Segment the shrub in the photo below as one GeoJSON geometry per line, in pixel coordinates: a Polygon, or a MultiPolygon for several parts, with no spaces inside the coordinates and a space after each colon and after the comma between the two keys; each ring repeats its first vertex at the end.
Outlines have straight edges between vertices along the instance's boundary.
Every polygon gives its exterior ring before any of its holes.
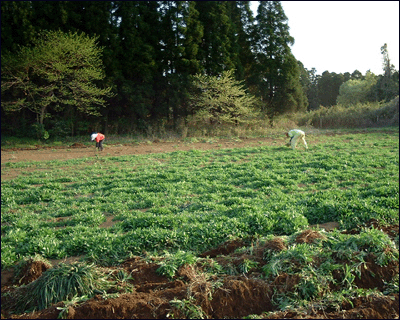
{"type": "Polygon", "coordinates": [[[312,125],[313,127],[322,128],[355,128],[375,126],[398,125],[399,122],[398,117],[399,108],[398,103],[398,96],[390,102],[383,105],[377,102],[358,103],[350,106],[346,106],[341,104],[327,108],[322,106],[317,110],[309,111],[306,113],[299,113],[291,116],[296,123],[300,126],[312,125]]]}
{"type": "Polygon", "coordinates": [[[194,122],[217,124],[229,124],[246,123],[249,119],[254,118],[255,112],[252,107],[256,104],[256,99],[245,91],[242,84],[234,79],[233,70],[224,72],[220,77],[215,77],[197,74],[193,78],[193,84],[196,90],[191,97],[191,101],[195,116],[191,119],[194,122]]]}

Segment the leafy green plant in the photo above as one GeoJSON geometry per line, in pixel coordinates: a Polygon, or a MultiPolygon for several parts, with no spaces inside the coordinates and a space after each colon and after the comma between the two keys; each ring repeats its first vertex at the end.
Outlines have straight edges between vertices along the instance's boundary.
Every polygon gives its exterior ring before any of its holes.
{"type": "Polygon", "coordinates": [[[335,233],[329,237],[327,243],[331,248],[337,252],[338,256],[347,259],[354,259],[352,258],[360,259],[367,253],[373,253],[376,257],[376,262],[382,266],[387,265],[389,262],[398,260],[399,254],[398,249],[393,241],[389,237],[386,233],[374,228],[364,228],[359,234],[353,235],[346,235],[335,233]],[[353,253],[357,253],[355,257],[353,253]]]}
{"type": "Polygon", "coordinates": [[[65,300],[69,300],[74,297],[91,296],[107,285],[98,270],[92,265],[83,264],[78,262],[70,265],[61,263],[57,266],[47,270],[38,279],[24,287],[24,291],[29,293],[28,295],[22,294],[17,297],[19,306],[18,309],[22,311],[36,306],[40,310],[48,307],[50,304],[65,300]]]}
{"type": "Polygon", "coordinates": [[[270,262],[263,266],[263,270],[266,277],[272,276],[276,276],[283,272],[297,272],[305,265],[307,265],[313,262],[313,258],[316,254],[315,249],[312,245],[307,244],[296,244],[291,246],[286,250],[280,252],[274,255],[270,262]]]}
{"type": "Polygon", "coordinates": [[[397,273],[392,279],[391,281],[385,283],[385,287],[383,291],[383,294],[387,295],[392,294],[399,294],[399,274],[397,273]]]}
{"type": "Polygon", "coordinates": [[[68,311],[71,306],[75,306],[80,303],[84,302],[90,299],[87,295],[79,296],[76,295],[70,299],[63,301],[64,305],[65,306],[60,307],[56,307],[60,312],[57,318],[60,319],[68,319],[68,311]]]}
{"type": "Polygon", "coordinates": [[[187,264],[193,264],[198,260],[191,252],[187,252],[179,250],[174,254],[165,251],[164,254],[163,261],[159,262],[160,266],[156,271],[158,274],[168,276],[169,278],[173,278],[176,272],[180,266],[187,264]]]}
{"type": "MultiPolygon", "coordinates": [[[[314,134],[309,137],[321,139],[321,147],[315,145],[300,157],[287,150],[268,145],[238,149],[177,151],[162,154],[80,159],[56,161],[5,163],[3,168],[23,173],[14,179],[1,181],[2,225],[2,268],[6,268],[26,257],[39,253],[46,258],[62,258],[74,255],[84,255],[92,261],[104,265],[110,265],[132,253],[138,255],[144,250],[157,252],[183,250],[197,254],[218,246],[233,235],[238,237],[275,235],[288,236],[311,225],[334,221],[339,223],[339,229],[350,229],[376,219],[381,225],[398,223],[398,184],[393,177],[398,175],[398,130],[391,129],[391,135],[384,135],[378,130],[369,130],[365,137],[347,130],[345,135],[329,136],[314,134]],[[108,229],[100,228],[107,216],[114,216],[115,225],[108,229]],[[363,148],[357,147],[360,141],[365,144],[363,148]]],[[[365,246],[383,266],[397,257],[396,248],[378,232],[373,231],[347,243],[337,244],[339,248],[333,248],[335,242],[327,242],[328,247],[345,256],[347,246],[356,245],[361,251],[365,246]]]]}
{"type": "MultiPolygon", "coordinates": [[[[193,297],[188,298],[190,299],[185,299],[181,300],[177,299],[170,300],[170,304],[174,307],[180,312],[182,312],[184,316],[188,319],[206,319],[207,317],[203,310],[202,310],[201,306],[196,305],[193,297]]],[[[171,317],[175,319],[175,314],[171,313],[171,317]]],[[[180,318],[178,313],[178,318],[180,318]]]]}
{"type": "Polygon", "coordinates": [[[118,270],[118,271],[115,277],[118,281],[122,282],[126,282],[133,279],[132,275],[131,274],[127,274],[125,270],[118,270]]]}
{"type": "Polygon", "coordinates": [[[239,271],[244,274],[249,272],[252,268],[256,268],[257,267],[259,263],[258,262],[247,259],[244,259],[242,263],[238,266],[239,271]]]}

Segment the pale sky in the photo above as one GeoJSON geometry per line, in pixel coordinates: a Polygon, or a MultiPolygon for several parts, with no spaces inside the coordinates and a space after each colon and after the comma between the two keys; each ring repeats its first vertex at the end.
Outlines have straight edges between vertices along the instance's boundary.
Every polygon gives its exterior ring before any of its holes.
{"type": "MultiPolygon", "coordinates": [[[[383,56],[380,49],[386,42],[390,59],[396,70],[399,70],[399,1],[280,1],[287,17],[290,35],[296,40],[291,49],[293,54],[297,60],[301,61],[308,70],[315,68],[320,76],[325,71],[340,73],[360,71],[364,76],[367,70],[371,70],[375,75],[383,74],[383,56]]],[[[258,1],[251,1],[251,9],[256,17],[258,1]]]]}

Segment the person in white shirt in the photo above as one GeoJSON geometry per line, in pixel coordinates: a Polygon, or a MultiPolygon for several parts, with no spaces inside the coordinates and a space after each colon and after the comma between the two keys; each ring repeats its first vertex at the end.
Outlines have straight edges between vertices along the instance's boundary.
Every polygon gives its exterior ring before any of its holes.
{"type": "Polygon", "coordinates": [[[308,147],[307,143],[305,139],[305,133],[301,130],[297,129],[293,129],[286,133],[286,136],[290,138],[290,140],[287,144],[287,146],[291,146],[294,151],[299,140],[300,139],[304,143],[305,149],[308,149],[308,147]]]}

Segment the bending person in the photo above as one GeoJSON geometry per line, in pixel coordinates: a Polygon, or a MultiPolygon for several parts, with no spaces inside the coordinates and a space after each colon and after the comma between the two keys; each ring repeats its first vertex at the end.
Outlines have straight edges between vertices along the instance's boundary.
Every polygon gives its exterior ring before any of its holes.
{"type": "Polygon", "coordinates": [[[301,130],[297,129],[293,129],[286,133],[286,136],[290,138],[290,140],[287,144],[287,146],[291,146],[294,151],[299,140],[300,139],[304,143],[305,149],[308,149],[308,147],[307,143],[305,139],[305,133],[301,130]]]}

